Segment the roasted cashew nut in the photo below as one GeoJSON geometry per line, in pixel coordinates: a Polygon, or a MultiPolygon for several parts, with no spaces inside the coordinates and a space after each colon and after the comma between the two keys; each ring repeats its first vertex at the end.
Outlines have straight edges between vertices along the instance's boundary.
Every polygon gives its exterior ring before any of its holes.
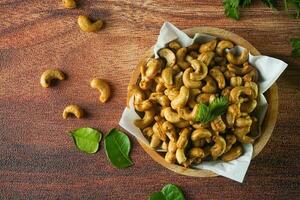
{"type": "Polygon", "coordinates": [[[243,153],[243,149],[241,145],[238,145],[232,148],[226,153],[224,153],[221,157],[222,160],[226,162],[234,160],[241,156],[243,153]]]}
{"type": "Polygon", "coordinates": [[[244,62],[246,63],[243,63],[243,67],[239,67],[234,65],[234,64],[229,63],[227,66],[227,69],[231,72],[235,73],[237,75],[244,75],[250,72],[253,68],[248,62],[244,62]]]}
{"type": "Polygon", "coordinates": [[[214,136],[213,141],[214,139],[215,144],[213,145],[211,149],[210,149],[213,160],[215,160],[225,152],[226,148],[226,143],[225,139],[221,136],[214,136]]]}
{"type": "Polygon", "coordinates": [[[223,120],[221,116],[218,116],[217,118],[212,121],[211,122],[211,127],[215,132],[219,132],[223,133],[226,129],[226,125],[223,120]]]}
{"type": "Polygon", "coordinates": [[[154,134],[153,129],[152,127],[146,127],[148,128],[144,128],[142,131],[143,134],[149,138],[151,138],[153,134],[154,134]]]}
{"type": "Polygon", "coordinates": [[[257,82],[258,80],[258,73],[256,69],[254,67],[249,73],[243,76],[243,80],[246,82],[257,82]]]}
{"type": "Polygon", "coordinates": [[[160,138],[158,134],[153,134],[150,141],[150,147],[155,148],[160,147],[158,146],[162,143],[161,142],[160,138]]]}
{"type": "Polygon", "coordinates": [[[191,72],[190,77],[191,79],[197,81],[199,81],[203,79],[207,76],[208,70],[207,65],[206,65],[202,62],[198,60],[195,59],[191,61],[191,64],[192,68],[196,71],[192,73],[191,72]]]}
{"type": "Polygon", "coordinates": [[[248,113],[249,113],[253,112],[257,105],[257,101],[253,99],[254,100],[250,100],[246,102],[243,102],[240,107],[241,112],[248,113]]]}
{"type": "Polygon", "coordinates": [[[164,48],[160,50],[159,51],[158,53],[160,57],[165,59],[166,61],[166,67],[172,67],[176,62],[176,57],[174,53],[174,51],[173,53],[170,49],[166,48],[164,48]]]}
{"type": "Polygon", "coordinates": [[[218,84],[219,89],[221,89],[225,88],[225,84],[226,84],[224,75],[223,74],[219,68],[217,67],[212,68],[209,72],[210,75],[218,84]]]}
{"type": "Polygon", "coordinates": [[[150,110],[146,110],[143,119],[138,119],[134,121],[135,126],[136,126],[141,129],[145,128],[151,125],[154,120],[155,112],[155,110],[153,109],[148,109],[150,110]]]}
{"type": "Polygon", "coordinates": [[[175,75],[174,78],[174,87],[179,89],[180,87],[184,85],[183,82],[183,72],[181,71],[175,75]]]}
{"type": "Polygon", "coordinates": [[[173,78],[173,72],[174,74],[173,70],[174,71],[172,67],[169,67],[165,68],[162,72],[161,76],[166,88],[170,88],[173,87],[174,83],[173,78]]]}
{"type": "Polygon", "coordinates": [[[177,149],[176,152],[176,159],[178,163],[179,164],[183,164],[187,159],[185,154],[185,150],[183,149],[177,149]]]}
{"type": "Polygon", "coordinates": [[[103,21],[102,20],[98,20],[94,22],[90,22],[92,21],[86,16],[80,15],[78,18],[77,22],[81,30],[85,32],[95,32],[101,29],[103,25],[103,21]]]}
{"type": "Polygon", "coordinates": [[[95,89],[96,89],[100,92],[100,96],[99,98],[100,102],[105,103],[109,98],[111,94],[110,87],[107,82],[103,80],[98,78],[95,78],[90,82],[90,86],[95,89]]]}
{"type": "Polygon", "coordinates": [[[221,91],[221,95],[227,97],[229,97],[230,93],[230,91],[231,91],[233,87],[229,86],[225,88],[221,91]]]}
{"type": "Polygon", "coordinates": [[[177,148],[182,149],[184,149],[186,147],[188,143],[188,139],[190,135],[190,130],[188,128],[184,128],[184,130],[183,128],[179,134],[179,137],[176,144],[177,148]]]}
{"type": "Polygon", "coordinates": [[[69,105],[66,107],[65,108],[63,112],[63,118],[66,119],[67,119],[69,115],[73,115],[77,118],[79,119],[79,118],[83,117],[84,113],[83,109],[81,109],[78,105],[72,104],[73,105],[69,105]]]}
{"type": "Polygon", "coordinates": [[[146,65],[145,76],[143,77],[142,75],[142,79],[146,81],[149,81],[155,77],[161,70],[163,64],[162,60],[158,59],[150,58],[146,65]]]}
{"type": "Polygon", "coordinates": [[[206,82],[206,84],[202,87],[202,91],[205,93],[216,93],[217,91],[217,85],[214,79],[209,75],[208,75],[202,80],[206,82]]]}
{"type": "Polygon", "coordinates": [[[223,56],[225,49],[230,49],[234,47],[233,43],[229,41],[225,40],[221,40],[217,45],[216,49],[216,53],[220,56],[223,56]]]}
{"type": "MultiPolygon", "coordinates": [[[[215,63],[216,63],[221,66],[223,67],[227,65],[227,61],[226,58],[217,56],[214,58],[215,63]]],[[[222,72],[224,72],[223,70],[222,72]]]]}
{"type": "Polygon", "coordinates": [[[239,127],[250,127],[252,124],[252,120],[250,116],[245,116],[247,117],[241,117],[237,118],[236,122],[235,123],[236,126],[239,127]]]}
{"type": "Polygon", "coordinates": [[[173,100],[179,95],[179,90],[177,88],[173,88],[171,89],[166,89],[164,92],[164,93],[169,99],[170,100],[172,101],[173,100]]]}
{"type": "Polygon", "coordinates": [[[182,108],[179,108],[178,110],[178,114],[181,115],[179,116],[185,120],[189,121],[193,121],[196,115],[198,109],[198,105],[195,105],[193,109],[191,110],[186,107],[182,108]]]}
{"type": "Polygon", "coordinates": [[[204,158],[205,154],[203,150],[204,149],[202,149],[198,147],[195,147],[191,148],[188,152],[188,157],[191,158],[204,158]]]}
{"type": "Polygon", "coordinates": [[[201,53],[210,51],[214,51],[216,47],[217,43],[217,40],[212,40],[208,42],[200,45],[199,52],[201,53]]]}
{"type": "Polygon", "coordinates": [[[198,103],[202,103],[207,104],[213,101],[214,98],[215,100],[216,96],[215,94],[207,93],[202,93],[198,95],[196,99],[196,100],[198,103]]]}
{"type": "Polygon", "coordinates": [[[166,134],[162,129],[162,123],[161,121],[157,121],[155,124],[154,122],[153,129],[154,134],[157,134],[163,142],[165,142],[167,138],[166,134]]]}
{"type": "Polygon", "coordinates": [[[45,71],[44,71],[41,76],[40,81],[40,83],[43,88],[47,88],[51,85],[51,81],[55,79],[59,80],[63,80],[65,79],[65,75],[59,70],[57,69],[49,69],[45,71]]]}
{"type": "Polygon", "coordinates": [[[231,104],[228,108],[228,110],[226,114],[226,119],[228,126],[229,127],[233,127],[234,124],[236,119],[240,114],[240,109],[239,104],[231,104]]]}
{"type": "Polygon", "coordinates": [[[190,126],[190,122],[185,120],[181,120],[180,122],[176,123],[174,123],[174,126],[178,128],[185,128],[190,126]]]}
{"type": "Polygon", "coordinates": [[[226,141],[226,148],[225,153],[229,151],[236,142],[237,141],[235,136],[231,134],[230,135],[226,135],[225,139],[226,141]]]}
{"type": "Polygon", "coordinates": [[[162,130],[164,131],[166,135],[169,139],[171,141],[176,142],[177,140],[177,136],[175,128],[172,123],[171,123],[167,121],[166,121],[164,122],[163,122],[162,126],[162,130]]]}
{"type": "Polygon", "coordinates": [[[167,152],[165,155],[165,159],[168,163],[173,164],[176,162],[176,157],[175,153],[168,151],[167,152]]]}
{"type": "Polygon", "coordinates": [[[243,79],[241,77],[237,76],[233,77],[231,77],[230,80],[230,85],[233,87],[241,86],[243,83],[243,79]]]}
{"type": "Polygon", "coordinates": [[[202,139],[206,139],[206,141],[210,142],[212,135],[212,134],[208,129],[202,128],[198,128],[194,130],[191,135],[191,139],[193,142],[198,141],[200,141],[202,139]]]}
{"type": "Polygon", "coordinates": [[[180,68],[184,70],[187,69],[190,65],[189,63],[185,61],[185,59],[187,52],[187,48],[181,48],[177,50],[176,55],[177,64],[180,68]]]}
{"type": "Polygon", "coordinates": [[[175,110],[184,106],[187,102],[189,98],[189,89],[187,87],[183,86],[180,89],[180,91],[178,95],[175,99],[171,101],[171,107],[175,110]]]}
{"type": "Polygon", "coordinates": [[[254,98],[257,98],[258,96],[258,85],[254,82],[245,82],[244,86],[247,87],[249,87],[253,89],[254,93],[254,98]]]}
{"type": "Polygon", "coordinates": [[[238,103],[242,100],[240,100],[240,96],[243,94],[248,96],[251,98],[249,99],[254,99],[255,93],[252,88],[248,87],[240,86],[236,86],[238,87],[234,87],[230,92],[229,98],[230,102],[234,103],[238,103]]]}
{"type": "Polygon", "coordinates": [[[187,105],[191,108],[195,108],[193,107],[197,104],[196,100],[196,98],[201,92],[201,90],[199,89],[190,89],[189,99],[187,103],[187,105]]]}
{"type": "Polygon", "coordinates": [[[62,0],[63,3],[65,8],[71,9],[76,8],[76,1],[74,0],[62,0]]]}
{"type": "Polygon", "coordinates": [[[172,123],[178,123],[184,119],[181,119],[181,118],[177,112],[173,111],[171,107],[165,107],[167,108],[163,108],[162,113],[162,114],[165,118],[168,121],[172,123]]]}
{"type": "Polygon", "coordinates": [[[245,63],[247,61],[248,61],[249,54],[249,50],[246,49],[245,48],[239,56],[235,56],[232,52],[228,52],[226,56],[227,60],[232,64],[237,65],[241,65],[245,63]]]}
{"type": "Polygon", "coordinates": [[[190,78],[190,74],[191,74],[193,69],[191,68],[189,68],[185,70],[183,74],[182,81],[183,79],[183,84],[188,88],[200,88],[202,85],[201,81],[197,81],[193,80],[190,78]]]}
{"type": "Polygon", "coordinates": [[[204,52],[199,55],[197,59],[197,60],[202,61],[205,65],[209,66],[213,60],[213,59],[215,55],[216,54],[212,51],[206,51],[208,52],[204,52]]]}
{"type": "Polygon", "coordinates": [[[168,44],[169,48],[175,51],[176,51],[181,48],[181,46],[177,41],[173,41],[168,44]]]}
{"type": "Polygon", "coordinates": [[[168,107],[170,105],[170,101],[168,97],[162,93],[160,92],[153,92],[155,93],[151,93],[149,97],[149,100],[155,101],[156,102],[162,106],[163,107],[168,107]]]}
{"type": "Polygon", "coordinates": [[[224,73],[224,77],[228,80],[232,79],[231,78],[236,76],[236,74],[235,73],[228,70],[227,69],[224,73]]]}

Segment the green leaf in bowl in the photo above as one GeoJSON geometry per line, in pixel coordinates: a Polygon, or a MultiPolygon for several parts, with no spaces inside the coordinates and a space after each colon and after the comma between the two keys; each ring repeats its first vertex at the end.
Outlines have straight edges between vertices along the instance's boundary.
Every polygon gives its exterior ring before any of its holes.
{"type": "Polygon", "coordinates": [[[133,163],[130,158],[129,155],[131,148],[131,144],[129,139],[127,135],[120,131],[116,129],[113,129],[105,136],[104,141],[105,151],[108,158],[112,165],[120,169],[123,168],[129,167],[129,166],[133,165],[133,163]]]}
{"type": "Polygon", "coordinates": [[[71,135],[74,141],[77,148],[82,151],[89,154],[92,154],[97,152],[99,147],[99,143],[102,137],[102,134],[98,131],[92,128],[86,127],[84,128],[80,128],[75,130],[71,132],[71,135]]]}

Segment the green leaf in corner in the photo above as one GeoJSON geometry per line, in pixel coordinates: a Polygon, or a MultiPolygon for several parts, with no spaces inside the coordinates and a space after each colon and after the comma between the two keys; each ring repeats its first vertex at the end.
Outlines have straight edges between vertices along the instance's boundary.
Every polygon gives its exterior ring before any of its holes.
{"type": "Polygon", "coordinates": [[[292,46],[293,50],[292,51],[292,56],[297,57],[299,57],[300,59],[300,38],[294,38],[290,40],[290,42],[292,46]]]}
{"type": "Polygon", "coordinates": [[[223,0],[224,11],[226,16],[231,18],[237,20],[240,18],[239,13],[239,2],[240,4],[239,0],[223,0]]]}
{"type": "Polygon", "coordinates": [[[240,6],[245,7],[250,6],[252,0],[240,0],[239,4],[240,6]]]}
{"type": "Polygon", "coordinates": [[[169,184],[165,186],[164,186],[162,190],[161,191],[164,195],[166,200],[185,200],[184,194],[183,193],[180,188],[173,184],[169,184]]]}
{"type": "Polygon", "coordinates": [[[285,10],[288,11],[291,9],[289,8],[293,8],[296,12],[296,18],[299,18],[300,16],[300,0],[287,0],[283,1],[285,2],[285,10]]]}
{"type": "Polygon", "coordinates": [[[97,152],[99,147],[99,143],[102,137],[102,134],[96,130],[92,128],[87,127],[85,128],[80,128],[75,130],[71,132],[71,135],[78,149],[86,153],[91,154],[95,153],[97,152]]]}
{"type": "Polygon", "coordinates": [[[163,193],[161,192],[156,192],[152,193],[148,199],[149,200],[166,200],[166,199],[163,193]]]}
{"type": "Polygon", "coordinates": [[[131,148],[131,144],[129,139],[127,135],[120,131],[116,129],[113,129],[105,136],[104,141],[105,151],[108,158],[112,165],[120,169],[123,168],[129,167],[129,166],[133,165],[133,163],[130,158],[129,155],[131,148]]]}

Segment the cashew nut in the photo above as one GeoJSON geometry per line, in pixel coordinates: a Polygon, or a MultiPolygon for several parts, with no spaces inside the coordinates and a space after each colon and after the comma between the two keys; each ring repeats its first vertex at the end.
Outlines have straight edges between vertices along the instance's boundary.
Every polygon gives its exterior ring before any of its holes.
{"type": "Polygon", "coordinates": [[[66,107],[65,108],[63,112],[63,118],[66,119],[67,119],[70,114],[74,115],[75,117],[79,119],[79,118],[83,117],[84,113],[83,109],[82,109],[77,105],[71,104],[73,105],[69,105],[66,107]]]}
{"type": "Polygon", "coordinates": [[[155,148],[160,147],[158,146],[162,143],[161,142],[160,138],[158,134],[153,134],[151,138],[150,145],[150,147],[155,148]]]}
{"type": "Polygon", "coordinates": [[[230,102],[235,103],[241,102],[240,101],[240,96],[243,94],[248,96],[252,99],[254,99],[255,93],[250,87],[238,86],[236,87],[234,87],[230,92],[229,98],[230,102]]]}
{"type": "Polygon", "coordinates": [[[164,48],[160,50],[159,51],[158,53],[160,57],[165,59],[166,61],[166,67],[171,67],[176,63],[176,59],[175,55],[171,50],[167,48],[164,48]]]}
{"type": "Polygon", "coordinates": [[[76,1],[74,0],[62,0],[63,3],[65,8],[71,9],[76,8],[76,1]]]}
{"type": "Polygon", "coordinates": [[[190,130],[188,128],[184,128],[184,130],[183,128],[179,134],[179,137],[176,144],[177,146],[177,148],[182,149],[183,149],[187,146],[188,142],[188,139],[190,135],[190,130]]]}
{"type": "Polygon", "coordinates": [[[148,137],[151,138],[154,133],[152,127],[146,127],[148,128],[144,128],[142,131],[143,134],[148,137]]]}
{"type": "Polygon", "coordinates": [[[171,89],[166,89],[164,92],[164,93],[169,99],[170,100],[172,101],[173,100],[179,95],[179,90],[177,88],[173,88],[171,89]]]}
{"type": "Polygon", "coordinates": [[[234,47],[233,43],[229,41],[225,40],[221,40],[217,45],[216,49],[216,53],[220,56],[223,56],[225,48],[226,49],[230,49],[234,47]]]}
{"type": "Polygon", "coordinates": [[[228,110],[226,114],[226,120],[229,127],[232,127],[234,124],[236,119],[240,114],[240,109],[239,104],[231,104],[228,108],[228,110]]]}
{"type": "Polygon", "coordinates": [[[223,133],[226,129],[226,125],[223,120],[221,116],[218,116],[217,118],[212,121],[211,122],[211,128],[216,132],[221,132],[223,133]]]}
{"type": "Polygon", "coordinates": [[[246,82],[257,82],[258,80],[258,73],[256,69],[254,67],[250,72],[243,76],[243,80],[246,82]]]}
{"type": "Polygon", "coordinates": [[[210,149],[213,160],[215,160],[225,152],[226,148],[226,143],[225,139],[221,136],[214,136],[213,141],[214,139],[215,144],[210,148],[212,149],[210,149]]]}
{"type": "Polygon", "coordinates": [[[188,157],[191,158],[204,158],[204,154],[205,156],[203,149],[202,149],[198,147],[193,147],[195,148],[191,148],[188,152],[188,157]]]}
{"type": "Polygon", "coordinates": [[[175,128],[172,123],[171,123],[167,121],[166,121],[164,122],[163,122],[162,126],[162,130],[164,131],[166,135],[169,139],[171,141],[176,142],[177,140],[177,136],[175,128]]]}
{"type": "Polygon", "coordinates": [[[190,89],[189,99],[187,103],[187,105],[191,108],[195,108],[193,107],[197,104],[196,100],[196,98],[201,92],[201,90],[199,89],[190,89]]]}
{"type": "Polygon", "coordinates": [[[157,134],[163,142],[165,142],[167,138],[165,131],[163,131],[162,127],[162,123],[161,121],[157,121],[155,124],[154,122],[153,129],[154,134],[157,134]]]}
{"type": "MultiPolygon", "coordinates": [[[[227,62],[226,58],[222,57],[216,56],[214,59],[215,62],[219,65],[223,67],[226,66],[227,62]]],[[[224,72],[223,70],[222,72],[224,72]]]]}
{"type": "Polygon", "coordinates": [[[198,109],[198,105],[195,105],[193,109],[191,110],[186,107],[182,108],[179,108],[178,110],[178,114],[181,115],[179,116],[185,120],[189,121],[193,121],[196,115],[198,109]]]}
{"type": "Polygon", "coordinates": [[[134,121],[134,123],[138,128],[142,129],[147,127],[151,125],[154,120],[155,112],[155,110],[153,109],[148,109],[150,110],[146,110],[143,119],[138,119],[134,121]]]}
{"type": "Polygon", "coordinates": [[[219,89],[221,89],[225,88],[225,84],[226,84],[224,75],[223,74],[219,68],[217,67],[212,68],[209,72],[210,76],[216,80],[218,84],[219,89]]]}
{"type": "Polygon", "coordinates": [[[224,73],[225,78],[228,80],[232,79],[231,78],[231,77],[235,77],[237,75],[235,73],[228,70],[227,69],[224,73]]]}
{"type": "Polygon", "coordinates": [[[257,98],[258,96],[258,85],[254,82],[245,82],[245,86],[244,84],[245,87],[249,87],[253,89],[254,93],[254,98],[257,98]]]}
{"type": "Polygon", "coordinates": [[[199,94],[196,99],[197,102],[199,103],[203,103],[207,104],[213,100],[216,96],[215,94],[205,93],[201,93],[203,94],[199,94]]]}
{"type": "Polygon", "coordinates": [[[187,69],[190,65],[189,63],[185,61],[185,59],[187,52],[187,48],[181,48],[177,50],[176,55],[177,64],[180,68],[184,70],[187,69]]]}
{"type": "Polygon", "coordinates": [[[167,96],[160,92],[153,92],[155,93],[151,93],[149,97],[149,101],[150,100],[154,101],[158,103],[163,107],[168,107],[170,105],[170,101],[167,96]]]}
{"type": "Polygon", "coordinates": [[[244,102],[242,103],[240,108],[241,112],[248,113],[249,113],[253,112],[257,105],[257,101],[253,99],[254,100],[250,100],[246,102],[244,102]]]}
{"type": "Polygon", "coordinates": [[[216,47],[217,43],[217,40],[212,40],[206,43],[202,44],[201,45],[199,49],[200,54],[201,53],[210,51],[214,51],[216,47]]]}
{"type": "Polygon", "coordinates": [[[235,56],[232,52],[228,52],[226,56],[227,60],[232,64],[237,65],[241,65],[247,61],[249,56],[249,50],[246,49],[245,48],[239,56],[235,56]]]}
{"type": "Polygon", "coordinates": [[[102,20],[98,20],[94,22],[90,22],[92,21],[86,16],[81,15],[79,16],[77,21],[79,26],[82,31],[87,32],[95,32],[101,29],[103,25],[103,21],[102,20]]]}
{"type": "Polygon", "coordinates": [[[231,91],[233,87],[229,86],[225,88],[224,88],[221,93],[222,96],[229,97],[230,91],[231,91]]]}
{"type": "Polygon", "coordinates": [[[198,60],[195,59],[191,61],[191,65],[195,71],[196,72],[191,73],[190,76],[191,79],[197,81],[199,81],[203,79],[207,76],[208,70],[207,66],[202,62],[198,60]]]}
{"type": "Polygon", "coordinates": [[[182,121],[182,120],[178,113],[174,111],[173,111],[171,107],[165,107],[167,108],[163,108],[162,112],[164,117],[165,117],[166,120],[172,123],[177,123],[181,121],[182,121]]]}
{"type": "Polygon", "coordinates": [[[234,64],[229,63],[227,66],[227,69],[232,72],[236,74],[237,75],[244,75],[250,72],[253,68],[248,62],[244,62],[246,63],[243,63],[243,67],[239,67],[234,65],[234,64]]]}
{"type": "Polygon", "coordinates": [[[202,91],[206,93],[216,93],[217,89],[217,87],[216,83],[212,77],[208,75],[202,80],[206,82],[206,84],[202,87],[202,91]]]}
{"type": "Polygon", "coordinates": [[[175,111],[178,108],[184,107],[187,102],[189,98],[189,89],[187,87],[183,86],[180,89],[179,95],[173,100],[171,102],[171,106],[175,111]]]}
{"type": "Polygon", "coordinates": [[[161,149],[165,151],[166,153],[168,148],[168,143],[164,141],[161,146],[161,149]]]}
{"type": "Polygon", "coordinates": [[[225,138],[226,140],[226,147],[225,154],[227,152],[232,148],[233,144],[237,143],[236,142],[236,137],[234,135],[230,134],[225,136],[227,137],[225,138]]]}
{"type": "Polygon", "coordinates": [[[178,128],[185,128],[190,126],[190,122],[185,120],[181,120],[180,122],[176,123],[174,123],[174,126],[178,128]]]}
{"type": "Polygon", "coordinates": [[[174,85],[173,78],[173,69],[172,67],[169,67],[165,68],[162,72],[161,76],[166,88],[170,88],[174,85]]]}
{"type": "Polygon", "coordinates": [[[100,92],[100,96],[99,98],[100,102],[105,103],[109,98],[111,94],[110,89],[110,88],[107,82],[101,79],[95,78],[90,82],[90,86],[95,89],[96,89],[100,92]]]}
{"type": "Polygon", "coordinates": [[[165,155],[165,159],[168,163],[173,164],[176,162],[176,157],[175,153],[168,151],[165,155]]]}
{"type": "Polygon", "coordinates": [[[243,83],[243,81],[241,77],[239,76],[234,76],[236,77],[231,77],[230,80],[230,84],[232,87],[241,86],[243,83]]]}
{"type": "Polygon", "coordinates": [[[154,78],[157,74],[157,73],[161,71],[162,65],[163,65],[162,60],[158,59],[150,58],[146,65],[146,69],[144,78],[142,75],[142,79],[146,81],[148,81],[154,78]]]}
{"type": "Polygon", "coordinates": [[[63,80],[65,79],[65,75],[59,70],[57,69],[49,69],[45,71],[44,71],[41,76],[40,81],[40,83],[43,88],[47,88],[51,85],[51,81],[55,79],[59,80],[63,80]]]}
{"type": "Polygon", "coordinates": [[[198,60],[202,61],[205,65],[209,66],[211,63],[215,55],[216,54],[212,51],[206,51],[208,52],[204,52],[199,55],[197,59],[198,60]]]}
{"type": "Polygon", "coordinates": [[[184,85],[188,88],[200,88],[202,84],[201,81],[197,81],[193,80],[190,78],[190,74],[191,74],[193,69],[191,68],[189,68],[185,70],[183,74],[183,80],[182,78],[184,85]]]}
{"type": "Polygon", "coordinates": [[[241,145],[238,145],[232,148],[226,153],[224,153],[221,157],[222,160],[226,162],[237,159],[239,157],[243,154],[243,149],[241,145]]]}
{"type": "Polygon", "coordinates": [[[206,139],[206,141],[210,142],[212,135],[212,134],[208,129],[202,128],[198,128],[194,130],[191,135],[191,139],[193,142],[198,141],[202,139],[206,139]]]}
{"type": "Polygon", "coordinates": [[[179,164],[180,164],[184,163],[187,159],[185,155],[184,149],[177,149],[176,152],[176,159],[178,163],[179,164]]]}
{"type": "Polygon", "coordinates": [[[189,52],[194,51],[198,51],[200,47],[201,46],[197,43],[195,43],[191,45],[187,47],[187,48],[189,52]]]}
{"type": "Polygon", "coordinates": [[[182,85],[183,87],[183,72],[181,71],[175,75],[174,80],[174,87],[179,89],[182,85]]]}
{"type": "Polygon", "coordinates": [[[176,51],[181,48],[181,46],[177,41],[173,41],[168,44],[169,48],[175,51],[176,51]]]}

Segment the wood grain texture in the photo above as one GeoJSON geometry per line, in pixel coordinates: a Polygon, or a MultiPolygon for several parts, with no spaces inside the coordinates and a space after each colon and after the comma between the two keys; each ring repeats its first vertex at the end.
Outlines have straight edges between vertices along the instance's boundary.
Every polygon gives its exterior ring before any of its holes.
{"type": "Polygon", "coordinates": [[[224,17],[221,1],[217,0],[185,1],[155,1],[81,0],[79,9],[67,10],[62,7],[60,1],[10,0],[0,0],[0,187],[0,199],[147,199],[150,193],[158,190],[168,183],[178,184],[184,191],[187,199],[195,200],[202,199],[298,199],[300,195],[300,169],[299,165],[300,117],[300,60],[290,57],[291,48],[287,41],[292,37],[300,37],[300,21],[291,18],[282,11],[273,11],[257,1],[249,8],[241,10],[242,17],[240,21],[233,21],[224,17]],[[226,29],[244,37],[263,54],[276,57],[289,63],[289,67],[278,81],[279,111],[277,123],[270,141],[259,155],[252,161],[244,182],[240,184],[222,177],[208,178],[195,178],[178,175],[160,166],[147,155],[132,136],[133,149],[131,155],[136,164],[132,167],[124,170],[114,169],[106,159],[102,142],[99,153],[92,155],[88,155],[78,152],[71,139],[65,132],[83,126],[96,127],[106,133],[113,127],[117,127],[118,121],[126,102],[126,88],[132,71],[145,51],[155,43],[161,24],[168,20],[182,29],[198,26],[212,26],[226,29]],[[39,82],[40,75],[45,68],[60,68],[68,75],[68,79],[47,90],[40,87],[39,82]],[[98,103],[98,92],[89,88],[89,81],[95,76],[107,79],[113,87],[113,95],[110,101],[105,105],[98,103]],[[106,21],[105,28],[98,33],[87,34],[80,31],[77,26],[76,19],[79,14],[87,14],[94,18],[101,18],[106,21]],[[82,106],[89,114],[87,118],[82,120],[63,120],[61,115],[65,104],[76,103],[82,106]]]}

